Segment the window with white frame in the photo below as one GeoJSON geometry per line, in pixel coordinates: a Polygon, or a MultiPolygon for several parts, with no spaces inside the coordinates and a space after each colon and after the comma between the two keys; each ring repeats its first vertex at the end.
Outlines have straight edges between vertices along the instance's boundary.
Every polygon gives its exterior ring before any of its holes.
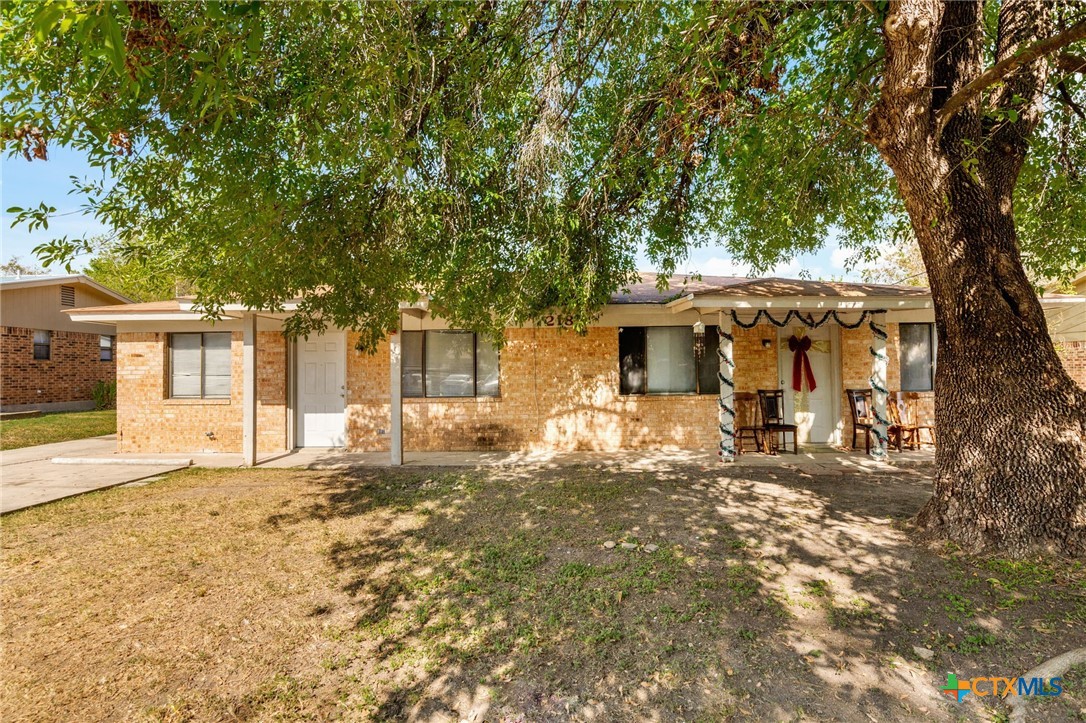
{"type": "Polygon", "coordinates": [[[231,334],[227,332],[210,332],[206,333],[173,333],[169,335],[170,388],[169,393],[170,398],[229,398],[231,389],[231,334]]]}
{"type": "Polygon", "coordinates": [[[35,330],[33,333],[33,360],[49,360],[51,357],[51,344],[52,332],[48,330],[35,330]]]}
{"type": "Polygon", "coordinates": [[[113,336],[103,335],[99,335],[99,357],[100,361],[112,361],[114,357],[113,346],[113,336]]]}
{"type": "Polygon", "coordinates": [[[933,391],[934,383],[937,354],[937,343],[934,323],[900,323],[899,328],[899,352],[901,379],[901,387],[903,391],[933,391]]]}
{"type": "Polygon", "coordinates": [[[495,397],[500,395],[499,378],[499,354],[494,345],[488,340],[470,331],[451,330],[403,331],[402,344],[402,388],[404,397],[495,397]]]}
{"type": "Polygon", "coordinates": [[[703,340],[698,344],[691,326],[662,326],[658,327],[621,327],[619,334],[620,394],[719,394],[718,360],[719,334],[717,326],[707,326],[703,340]]]}

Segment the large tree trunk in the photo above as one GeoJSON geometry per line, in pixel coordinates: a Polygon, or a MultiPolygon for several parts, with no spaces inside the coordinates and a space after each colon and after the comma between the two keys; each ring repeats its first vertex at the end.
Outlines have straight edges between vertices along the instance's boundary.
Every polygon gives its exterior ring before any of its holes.
{"type": "MultiPolygon", "coordinates": [[[[917,517],[917,524],[929,534],[957,542],[973,552],[984,549],[1019,555],[1047,549],[1075,555],[1086,552],[1086,395],[1065,372],[1051,340],[1040,303],[1023,270],[1014,226],[1012,194],[1033,131],[1042,111],[1041,95],[1048,72],[1042,63],[1026,66],[1009,76],[991,101],[1003,108],[1016,95],[1020,116],[1016,121],[992,125],[973,100],[949,120],[938,118],[941,107],[982,70],[982,2],[940,3],[930,0],[904,0],[892,4],[884,26],[887,59],[881,98],[869,120],[869,136],[893,170],[924,257],[935,306],[939,342],[936,387],[936,421],[939,435],[934,496],[917,517]]],[[[1048,30],[1048,10],[1038,0],[1007,0],[1001,10],[997,57],[1009,57],[1048,30]]]]}
{"type": "Polygon", "coordinates": [[[1013,224],[991,201],[953,197],[944,229],[917,229],[928,268],[936,308],[939,342],[936,387],[936,420],[939,436],[934,494],[916,520],[927,533],[957,542],[969,550],[993,549],[1017,556],[1044,549],[1079,555],[1086,550],[1086,395],[1065,372],[1049,335],[1041,308],[1019,263],[1013,224]]]}

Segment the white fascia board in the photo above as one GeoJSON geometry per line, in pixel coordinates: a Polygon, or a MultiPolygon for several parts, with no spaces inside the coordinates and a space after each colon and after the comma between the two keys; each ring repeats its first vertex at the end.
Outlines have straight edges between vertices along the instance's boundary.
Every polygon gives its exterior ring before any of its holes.
{"type": "Polygon", "coordinates": [[[872,310],[888,310],[925,309],[932,308],[933,304],[931,297],[909,298],[893,297],[731,297],[695,297],[692,303],[692,307],[704,310],[733,309],[737,310],[786,309],[855,311],[872,310]]]}
{"type": "MultiPolygon", "coordinates": [[[[114,324],[132,321],[206,321],[205,317],[199,314],[180,312],[117,313],[93,313],[81,314],[77,312],[70,314],[70,318],[74,321],[92,323],[103,323],[114,324]]],[[[236,319],[240,317],[225,314],[218,318],[223,320],[236,319]]]]}

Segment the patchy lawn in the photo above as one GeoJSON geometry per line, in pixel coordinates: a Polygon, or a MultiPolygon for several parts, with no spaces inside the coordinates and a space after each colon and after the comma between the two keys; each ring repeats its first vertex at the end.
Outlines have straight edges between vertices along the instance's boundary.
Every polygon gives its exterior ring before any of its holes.
{"type": "Polygon", "coordinates": [[[112,434],[116,432],[116,410],[94,410],[96,411],[53,413],[31,418],[13,419],[0,421],[0,449],[5,450],[112,434]]]}
{"type": "MultiPolygon", "coordinates": [[[[990,698],[969,697],[958,705],[938,693],[948,673],[1013,677],[1057,653],[1086,644],[1086,572],[1080,562],[976,560],[950,549],[931,551],[912,544],[902,525],[929,494],[925,470],[825,477],[768,468],[728,479],[717,469],[675,467],[650,470],[584,468],[457,471],[446,469],[365,470],[349,473],[261,470],[190,471],[144,487],[117,488],[4,517],[0,695],[4,721],[93,719],[198,720],[246,719],[717,720],[733,718],[835,720],[1000,719],[1007,710],[990,698]]],[[[1064,696],[1037,704],[1047,721],[1086,716],[1086,671],[1077,668],[1064,679],[1064,696]]]]}

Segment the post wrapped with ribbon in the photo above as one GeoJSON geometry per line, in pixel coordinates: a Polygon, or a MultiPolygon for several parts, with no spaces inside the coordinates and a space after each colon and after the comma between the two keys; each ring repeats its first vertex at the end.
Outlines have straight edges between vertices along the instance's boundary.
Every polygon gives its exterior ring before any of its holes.
{"type": "Polygon", "coordinates": [[[792,387],[795,392],[803,392],[802,383],[805,377],[807,383],[808,391],[814,391],[816,387],[816,382],[808,355],[808,351],[812,348],[812,340],[806,334],[801,338],[793,334],[788,341],[789,350],[794,353],[792,372],[792,387]]]}

